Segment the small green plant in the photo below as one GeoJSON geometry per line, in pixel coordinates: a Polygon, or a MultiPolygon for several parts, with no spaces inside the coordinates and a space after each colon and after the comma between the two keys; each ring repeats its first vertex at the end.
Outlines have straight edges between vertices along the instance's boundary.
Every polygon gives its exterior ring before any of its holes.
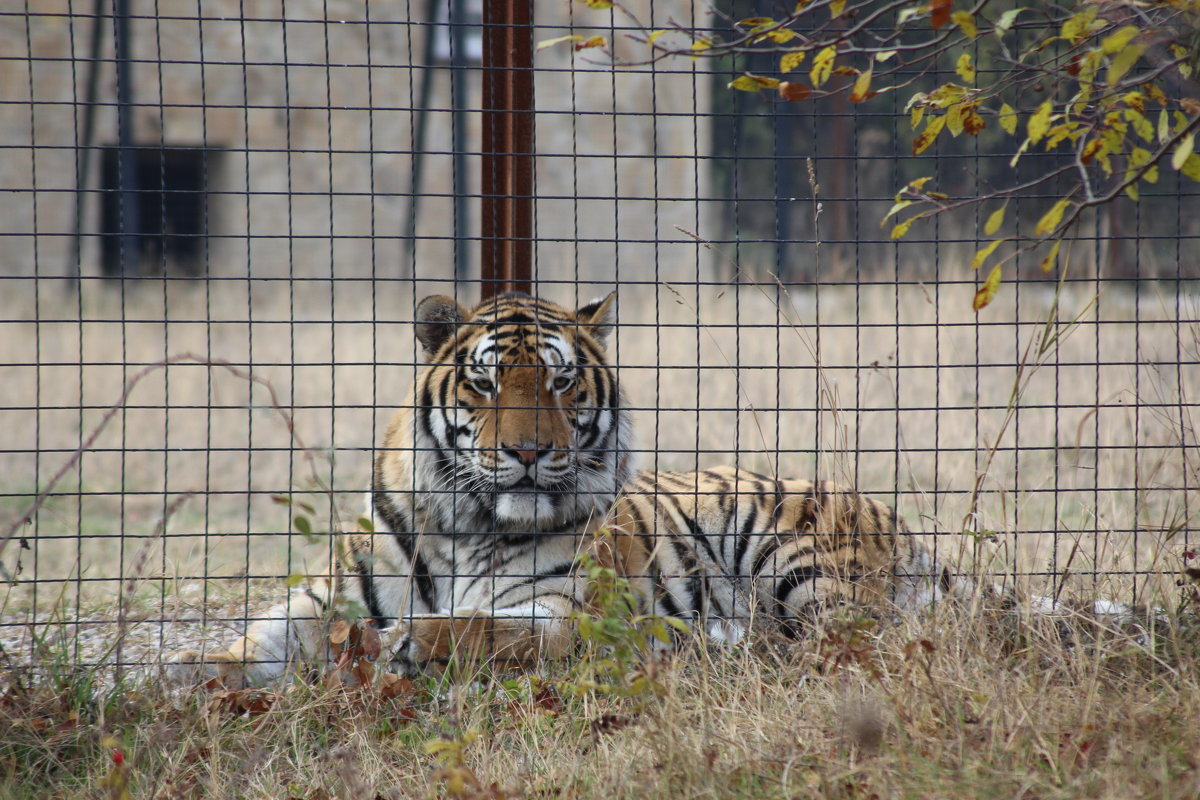
{"type": "Polygon", "coordinates": [[[688,626],[682,619],[640,612],[641,599],[628,580],[611,567],[600,564],[588,553],[578,559],[579,568],[587,577],[591,611],[573,613],[572,620],[581,642],[581,654],[564,680],[565,687],[577,695],[593,692],[612,696],[642,698],[662,695],[665,689],[658,677],[656,655],[672,643],[671,628],[683,635],[691,634],[688,626]]]}

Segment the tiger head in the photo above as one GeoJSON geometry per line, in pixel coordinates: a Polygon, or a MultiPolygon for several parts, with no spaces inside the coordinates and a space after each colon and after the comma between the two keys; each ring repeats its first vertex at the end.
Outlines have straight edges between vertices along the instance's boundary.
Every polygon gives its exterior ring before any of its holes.
{"type": "Polygon", "coordinates": [[[411,473],[425,505],[440,507],[443,530],[547,531],[571,525],[595,513],[602,516],[630,474],[630,424],[615,374],[606,359],[605,343],[612,330],[615,293],[573,311],[527,295],[512,293],[495,297],[470,310],[444,295],[425,298],[417,308],[415,331],[428,361],[414,388],[411,473]]]}

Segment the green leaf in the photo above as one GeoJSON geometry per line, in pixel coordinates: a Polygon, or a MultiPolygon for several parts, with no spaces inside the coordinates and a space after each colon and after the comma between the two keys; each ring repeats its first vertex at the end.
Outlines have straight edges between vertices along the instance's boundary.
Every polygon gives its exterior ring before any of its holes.
{"type": "Polygon", "coordinates": [[[1053,205],[1041,218],[1038,222],[1035,228],[1035,234],[1039,236],[1047,235],[1056,229],[1061,221],[1064,213],[1070,204],[1069,198],[1062,198],[1053,205]]]}
{"type": "Polygon", "coordinates": [[[1006,101],[1002,105],[999,112],[999,120],[1001,128],[1010,135],[1015,134],[1018,123],[1018,115],[1006,101]]]}
{"type": "Polygon", "coordinates": [[[994,240],[978,250],[974,256],[971,263],[971,269],[977,270],[996,249],[1000,244],[1007,240],[1002,238],[994,240]]]}
{"type": "Polygon", "coordinates": [[[984,283],[977,291],[972,304],[974,310],[978,311],[985,307],[992,302],[1001,282],[1002,276],[1000,265],[996,265],[992,269],[984,283]]]}
{"type": "Polygon", "coordinates": [[[297,531],[305,535],[311,535],[312,531],[311,523],[307,517],[299,515],[295,517],[294,523],[297,531]]]}
{"type": "Polygon", "coordinates": [[[1002,38],[1012,27],[1017,17],[1022,11],[1027,10],[1025,7],[1019,7],[1003,12],[997,20],[994,26],[994,32],[998,38],[1002,38]]]}
{"type": "Polygon", "coordinates": [[[292,573],[287,576],[286,585],[289,589],[299,586],[305,579],[304,575],[297,573],[292,573]]]}
{"type": "Polygon", "coordinates": [[[886,225],[888,219],[904,209],[912,205],[918,201],[912,200],[900,200],[894,203],[894,204],[881,221],[880,227],[886,225]]]}
{"type": "Polygon", "coordinates": [[[1052,109],[1052,101],[1048,99],[1043,102],[1029,119],[1027,125],[1028,136],[1031,142],[1036,144],[1045,134],[1049,127],[1052,109]]]}
{"type": "Polygon", "coordinates": [[[570,42],[584,42],[584,37],[580,35],[568,35],[539,41],[536,46],[535,50],[540,51],[561,43],[570,42]]]}
{"type": "Polygon", "coordinates": [[[985,224],[984,231],[985,235],[990,236],[994,235],[1000,227],[1004,219],[1006,208],[1006,204],[990,214],[985,224]]]}

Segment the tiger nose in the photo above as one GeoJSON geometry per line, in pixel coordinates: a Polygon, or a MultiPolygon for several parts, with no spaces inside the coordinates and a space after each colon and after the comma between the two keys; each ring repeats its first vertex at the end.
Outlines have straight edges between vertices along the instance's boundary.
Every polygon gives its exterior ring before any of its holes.
{"type": "Polygon", "coordinates": [[[516,447],[504,447],[505,454],[516,459],[521,463],[527,465],[532,465],[543,456],[551,451],[550,447],[540,445],[524,445],[516,447]]]}

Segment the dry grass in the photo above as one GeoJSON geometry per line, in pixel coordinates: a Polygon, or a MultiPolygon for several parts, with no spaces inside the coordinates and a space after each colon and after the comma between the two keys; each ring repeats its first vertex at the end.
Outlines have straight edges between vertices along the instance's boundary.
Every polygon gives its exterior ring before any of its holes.
{"type": "MultiPolygon", "coordinates": [[[[120,596],[127,633],[142,620],[193,618],[211,635],[228,639],[228,623],[277,591],[278,580],[245,580],[322,568],[325,550],[292,532],[291,511],[268,496],[332,485],[340,515],[357,515],[373,445],[415,371],[410,296],[370,297],[362,287],[303,284],[285,291],[225,281],[166,298],[157,291],[84,298],[82,317],[44,286],[17,287],[6,295],[0,347],[0,405],[6,409],[4,518],[19,514],[92,430],[140,366],[183,352],[245,365],[275,388],[309,450],[298,450],[264,389],[219,369],[182,364],[151,372],[24,533],[31,550],[5,549],[4,567],[18,578],[5,597],[6,626],[2,638],[12,665],[0,715],[0,796],[119,796],[111,783],[127,772],[133,797],[592,797],[1075,797],[1190,796],[1200,792],[1196,638],[1189,626],[1164,633],[1151,650],[1118,638],[1071,650],[1037,632],[948,617],[908,621],[858,638],[846,663],[830,656],[848,634],[837,625],[792,649],[689,657],[660,668],[663,697],[571,696],[550,673],[551,695],[485,680],[379,703],[298,686],[253,719],[200,711],[207,697],[159,697],[152,688],[125,695],[90,685],[99,676],[74,664],[104,658],[120,596]],[[459,767],[426,754],[425,742],[479,732],[459,767]],[[84,659],[74,647],[85,629],[105,634],[84,659]],[[19,685],[20,664],[37,659],[45,674],[19,685]],[[115,769],[107,736],[117,737],[127,762],[115,769]]],[[[739,459],[747,467],[832,477],[892,500],[945,551],[1050,590],[1050,569],[1078,575],[1063,591],[1149,598],[1173,607],[1175,581],[1200,502],[1192,405],[1200,388],[1200,335],[1195,297],[1109,292],[1024,377],[1017,412],[1007,408],[1023,355],[1042,330],[1053,296],[1038,286],[1008,292],[975,321],[968,286],[826,287],[808,294],[664,287],[623,296],[617,358],[649,466],[688,468],[739,459]],[[971,492],[979,474],[983,492],[972,509],[971,492]]],[[[141,646],[153,650],[201,630],[157,626],[141,646]]],[[[1071,319],[1092,297],[1082,288],[1063,295],[1059,317],[1071,319]]]]}
{"type": "Polygon", "coordinates": [[[391,701],[300,685],[268,698],[243,698],[236,713],[217,696],[162,697],[152,688],[81,703],[78,689],[50,684],[25,692],[8,689],[0,722],[0,797],[108,796],[114,772],[130,782],[130,796],[140,798],[242,797],[368,800],[396,797],[508,798],[677,798],[681,797],[812,798],[932,797],[1065,798],[1191,797],[1200,791],[1197,664],[1196,632],[1167,634],[1155,655],[1121,640],[1066,651],[1057,639],[946,613],[937,618],[891,625],[881,635],[835,622],[797,648],[759,647],[750,652],[685,655],[653,671],[663,693],[623,699],[597,692],[574,694],[569,672],[553,669],[532,687],[528,679],[481,680],[450,686],[421,685],[391,701]],[[118,770],[111,759],[116,746],[126,759],[118,770]]]}

